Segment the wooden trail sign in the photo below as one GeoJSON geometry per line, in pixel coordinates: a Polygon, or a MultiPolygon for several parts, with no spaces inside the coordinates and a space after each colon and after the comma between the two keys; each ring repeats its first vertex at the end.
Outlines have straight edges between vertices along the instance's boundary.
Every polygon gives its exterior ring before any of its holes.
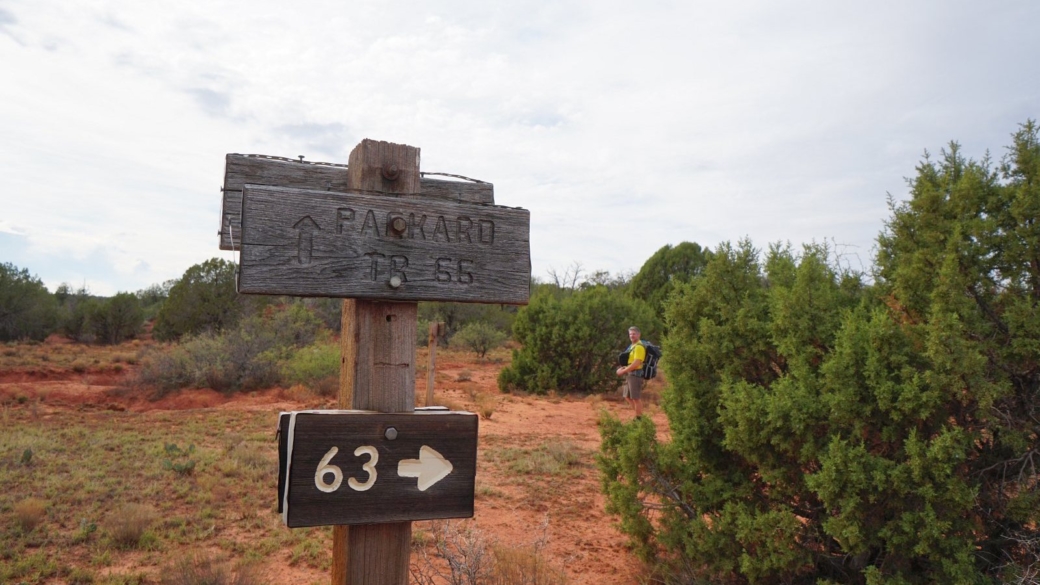
{"type": "Polygon", "coordinates": [[[530,295],[530,213],[523,209],[431,199],[398,198],[354,192],[339,193],[250,185],[245,185],[242,206],[242,249],[238,282],[238,292],[247,293],[380,299],[525,304],[530,295]]]}
{"type": "Polygon", "coordinates": [[[472,517],[477,445],[478,417],[474,414],[442,410],[409,414],[387,414],[358,411],[304,411],[281,414],[279,424],[279,508],[285,524],[290,527],[366,524],[434,519],[472,517]]]}
{"type": "Polygon", "coordinates": [[[408,581],[412,519],[472,516],[476,450],[476,417],[470,413],[414,414],[417,300],[526,304],[530,293],[529,212],[495,206],[491,184],[428,180],[419,172],[419,148],[365,139],[350,152],[349,165],[314,164],[260,156],[227,155],[221,233],[221,249],[241,249],[239,292],[342,297],[339,407],[351,412],[289,414],[281,438],[280,502],[288,526],[333,525],[332,585],[405,585],[408,581]]]}
{"type": "MultiPolygon", "coordinates": [[[[245,184],[274,186],[328,192],[348,192],[348,165],[313,162],[261,155],[226,154],[225,176],[222,188],[222,203],[220,241],[220,250],[236,250],[240,248],[242,195],[245,184]]],[[[443,180],[420,175],[418,193],[411,195],[427,199],[435,199],[483,204],[494,204],[494,189],[491,183],[471,179],[459,180],[443,180]]]]}

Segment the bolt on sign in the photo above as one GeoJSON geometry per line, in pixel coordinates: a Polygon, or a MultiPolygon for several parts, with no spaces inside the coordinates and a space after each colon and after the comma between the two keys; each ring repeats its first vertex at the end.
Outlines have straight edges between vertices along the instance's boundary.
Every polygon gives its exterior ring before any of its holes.
{"type": "Polygon", "coordinates": [[[349,525],[436,519],[472,517],[476,461],[478,418],[475,414],[442,410],[392,414],[363,411],[324,411],[282,412],[279,422],[279,510],[286,526],[349,525]]]}
{"type": "Polygon", "coordinates": [[[246,184],[243,189],[241,228],[242,247],[238,283],[240,293],[343,297],[403,301],[407,300],[526,304],[530,291],[529,210],[453,201],[372,195],[359,192],[338,193],[246,184]]]}

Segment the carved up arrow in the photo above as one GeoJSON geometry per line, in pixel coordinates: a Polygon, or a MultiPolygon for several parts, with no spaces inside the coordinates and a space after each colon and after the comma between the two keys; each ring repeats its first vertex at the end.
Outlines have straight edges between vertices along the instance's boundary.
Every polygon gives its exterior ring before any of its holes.
{"type": "Polygon", "coordinates": [[[310,264],[313,245],[313,234],[314,230],[321,230],[320,226],[309,216],[305,216],[292,226],[299,231],[298,242],[298,260],[300,264],[305,265],[310,264]]]}
{"type": "Polygon", "coordinates": [[[420,450],[419,459],[405,459],[400,461],[398,467],[398,476],[403,477],[411,477],[418,478],[417,486],[420,491],[426,490],[451,473],[453,469],[451,462],[446,459],[438,452],[429,446],[423,445],[420,450]]]}

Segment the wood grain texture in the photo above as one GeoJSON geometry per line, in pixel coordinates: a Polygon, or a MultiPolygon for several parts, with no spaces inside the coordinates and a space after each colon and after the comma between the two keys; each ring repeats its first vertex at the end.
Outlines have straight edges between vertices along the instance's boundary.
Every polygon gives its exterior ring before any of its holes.
{"type": "Polygon", "coordinates": [[[288,460],[288,503],[285,520],[288,527],[371,524],[431,519],[472,517],[477,445],[478,418],[475,414],[454,412],[432,413],[328,413],[322,414],[297,412],[288,460]],[[453,468],[448,475],[424,491],[418,490],[416,477],[399,477],[398,465],[402,460],[418,458],[423,445],[434,449],[450,462],[453,468]],[[316,486],[315,473],[324,457],[334,446],[339,450],[328,463],[341,469],[343,480],[338,489],[328,494],[316,486]],[[348,477],[364,483],[372,476],[362,467],[371,460],[368,455],[354,456],[354,450],[362,446],[373,446],[378,452],[374,482],[368,490],[358,491],[348,485],[348,477]],[[386,428],[396,428],[397,436],[392,441],[385,436],[386,428]]]}
{"type": "MultiPolygon", "coordinates": [[[[338,402],[344,408],[398,412],[410,412],[414,410],[415,343],[417,322],[417,302],[385,302],[344,299],[341,323],[341,372],[338,402]]],[[[333,558],[331,578],[333,585],[406,585],[410,554],[411,520],[378,525],[378,529],[363,525],[352,526],[336,525],[333,529],[333,558]]]]}
{"type": "Polygon", "coordinates": [[[341,310],[341,322],[340,339],[341,361],[338,396],[338,409],[354,409],[354,390],[356,383],[359,339],[358,314],[357,299],[343,299],[341,310]]]}
{"type": "MultiPolygon", "coordinates": [[[[357,300],[344,298],[341,309],[341,327],[340,344],[341,362],[337,400],[339,409],[354,409],[353,401],[358,359],[358,329],[357,300]]],[[[332,585],[342,585],[359,582],[355,580],[348,581],[348,566],[350,535],[348,525],[333,525],[331,581],[332,585]]]]}
{"type": "MultiPolygon", "coordinates": [[[[363,300],[343,304],[345,332],[341,345],[342,359],[339,401],[357,409],[372,409],[387,412],[414,411],[415,340],[417,319],[417,303],[381,303],[363,300]],[[402,381],[402,369],[411,372],[402,381]],[[382,317],[385,325],[371,322],[382,317]],[[375,369],[377,363],[392,366],[375,369]],[[407,362],[404,368],[400,366],[401,358],[407,362]]],[[[332,585],[407,585],[411,535],[411,521],[378,525],[356,525],[353,533],[341,524],[334,529],[332,585]]],[[[365,140],[352,150],[350,157],[359,169],[380,165],[389,158],[404,165],[415,164],[396,168],[407,176],[419,176],[419,150],[408,146],[383,144],[379,159],[366,160],[365,154],[374,152],[364,146],[372,141],[365,140]]],[[[366,189],[362,173],[347,176],[347,190],[366,189]]]]}
{"type": "Polygon", "coordinates": [[[352,408],[385,412],[410,412],[414,410],[415,386],[415,341],[417,337],[417,302],[376,302],[356,301],[356,367],[352,403],[352,408]]]}
{"type": "Polygon", "coordinates": [[[370,299],[527,304],[530,292],[530,215],[528,210],[434,200],[395,198],[357,192],[339,193],[308,191],[278,187],[247,185],[244,190],[239,292],[370,299]],[[398,287],[391,286],[393,277],[401,279],[398,287]],[[395,221],[404,229],[394,232],[395,221]]]}
{"type": "Polygon", "coordinates": [[[383,194],[408,194],[419,193],[420,170],[420,148],[369,139],[365,139],[353,148],[348,158],[347,183],[351,190],[373,191],[383,194]]]}
{"type": "Polygon", "coordinates": [[[398,524],[383,524],[350,526],[348,533],[352,548],[346,583],[354,585],[407,585],[409,576],[409,563],[411,547],[411,522],[398,524]],[[404,551],[403,563],[398,557],[399,551],[404,551]]]}
{"type": "MultiPolygon", "coordinates": [[[[350,526],[344,525],[334,525],[332,546],[333,556],[331,570],[331,585],[342,585],[358,583],[363,583],[359,579],[349,579],[349,569],[348,564],[349,560],[348,551],[350,539],[350,526]]],[[[396,571],[396,563],[383,563],[384,566],[390,566],[392,571],[396,571]]],[[[390,581],[395,585],[403,581],[390,581]]],[[[407,583],[406,579],[403,583],[407,583]]]]}
{"type": "MultiPolygon", "coordinates": [[[[240,249],[242,193],[245,184],[273,186],[332,192],[347,192],[348,166],[339,164],[295,161],[251,155],[227,154],[223,188],[220,236],[220,250],[240,249]]],[[[494,205],[494,184],[483,182],[471,182],[421,177],[419,181],[419,197],[434,198],[451,201],[494,205]]],[[[396,196],[413,197],[417,195],[400,193],[396,196]]]]}

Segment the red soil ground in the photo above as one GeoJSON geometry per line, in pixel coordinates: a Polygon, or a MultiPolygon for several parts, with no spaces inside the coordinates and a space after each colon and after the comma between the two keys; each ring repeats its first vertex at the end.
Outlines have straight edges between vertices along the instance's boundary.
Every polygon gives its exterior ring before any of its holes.
{"type": "MultiPolygon", "coordinates": [[[[495,404],[491,418],[479,421],[480,449],[532,448],[547,442],[569,440],[588,457],[576,474],[549,477],[538,482],[519,479],[493,465],[478,466],[477,486],[495,495],[477,498],[473,525],[499,543],[516,546],[532,542],[542,534],[538,527],[546,524],[547,543],[542,551],[552,564],[564,570],[571,584],[638,583],[644,574],[641,564],[625,546],[625,537],[615,528],[614,519],[604,512],[605,499],[601,493],[595,459],[600,444],[596,420],[603,409],[626,421],[634,416],[629,407],[614,398],[526,397],[500,394],[495,383],[502,364],[475,359],[471,354],[440,351],[437,366],[437,402],[473,410],[473,395],[490,394],[495,404]]],[[[0,371],[0,404],[23,396],[37,404],[42,416],[60,416],[97,409],[148,411],[227,409],[264,410],[276,415],[280,411],[332,406],[330,401],[281,389],[227,395],[206,389],[177,391],[156,401],[118,386],[129,370],[120,373],[88,371],[81,373],[51,369],[0,371]]],[[[272,567],[272,576],[278,583],[320,582],[328,577],[312,570],[272,567]]],[[[659,408],[650,405],[646,411],[664,435],[668,422],[659,408]]],[[[425,372],[416,381],[416,396],[425,397],[425,372]]],[[[415,523],[413,529],[433,530],[431,523],[415,523]]]]}

